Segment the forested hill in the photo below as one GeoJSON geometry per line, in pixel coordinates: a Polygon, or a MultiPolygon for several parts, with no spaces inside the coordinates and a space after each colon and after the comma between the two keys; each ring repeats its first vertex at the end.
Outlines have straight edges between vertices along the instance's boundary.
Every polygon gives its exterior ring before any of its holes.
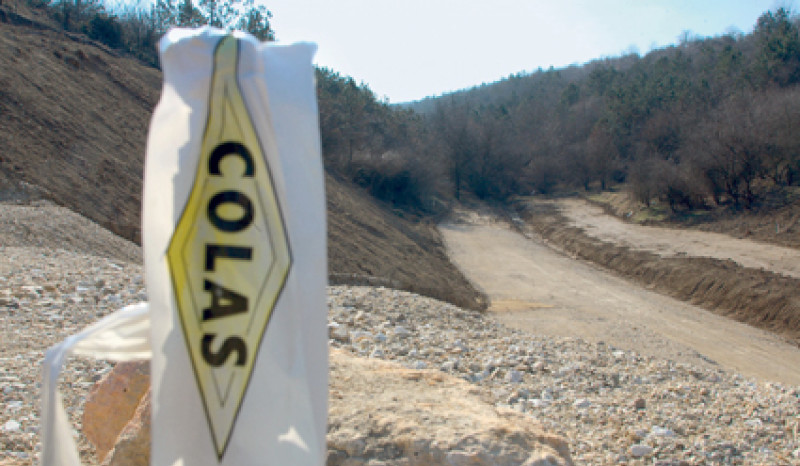
{"type": "Polygon", "coordinates": [[[328,167],[368,189],[374,195],[401,208],[435,212],[464,195],[501,201],[520,194],[624,189],[645,206],[657,202],[675,212],[724,206],[736,211],[762,206],[765,199],[786,203],[800,198],[800,112],[800,30],[797,19],[784,9],[763,13],[749,34],[735,33],[709,38],[684,37],[679,44],[639,56],[634,54],[597,60],[582,66],[515,74],[501,81],[408,105],[390,106],[377,100],[367,86],[327,70],[321,70],[320,101],[323,142],[328,167]]]}
{"type": "Polygon", "coordinates": [[[751,33],[684,40],[678,45],[650,52],[644,56],[631,55],[594,61],[583,66],[513,75],[499,82],[417,103],[409,107],[425,114],[430,129],[438,133],[455,195],[467,189],[481,197],[504,198],[512,194],[605,188],[622,182],[644,204],[660,199],[676,210],[726,203],[736,207],[751,207],[767,190],[800,184],[800,38],[797,21],[786,9],[763,13],[751,33]]]}
{"type": "Polygon", "coordinates": [[[416,108],[428,108],[428,119],[437,128],[450,154],[452,178],[480,196],[504,197],[511,194],[581,188],[601,188],[624,181],[636,198],[645,203],[659,198],[675,209],[725,202],[747,207],[754,203],[765,186],[787,186],[800,184],[800,39],[797,20],[783,9],[761,15],[752,33],[693,39],[640,57],[635,55],[599,60],[580,67],[515,75],[498,82],[419,104],[416,108]]]}

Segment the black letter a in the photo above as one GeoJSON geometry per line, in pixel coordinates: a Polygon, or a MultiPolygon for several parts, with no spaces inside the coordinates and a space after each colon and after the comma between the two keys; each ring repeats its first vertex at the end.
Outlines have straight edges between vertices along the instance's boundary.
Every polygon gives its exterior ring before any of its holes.
{"type": "Polygon", "coordinates": [[[204,291],[211,291],[211,307],[203,309],[203,313],[202,317],[203,321],[217,318],[226,317],[235,314],[247,312],[248,301],[246,297],[208,280],[204,280],[204,291]]]}

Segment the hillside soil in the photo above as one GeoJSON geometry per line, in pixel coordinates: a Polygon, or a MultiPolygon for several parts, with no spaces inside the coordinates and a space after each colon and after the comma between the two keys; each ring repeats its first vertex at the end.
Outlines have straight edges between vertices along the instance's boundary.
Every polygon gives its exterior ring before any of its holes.
{"type": "MultiPolygon", "coordinates": [[[[636,283],[616,275],[580,258],[579,251],[602,263],[614,262],[603,256],[593,256],[587,251],[604,250],[610,257],[624,258],[628,248],[605,243],[567,224],[568,214],[560,215],[558,209],[578,205],[573,200],[562,203],[528,201],[525,210],[528,222],[524,223],[518,218],[510,224],[489,213],[463,212],[440,226],[452,260],[490,297],[492,316],[505,324],[544,335],[581,338],[593,342],[599,342],[657,357],[709,367],[720,367],[764,380],[800,384],[800,348],[773,331],[766,331],[659,293],[661,287],[651,283],[636,283]]],[[[665,287],[681,288],[681,276],[690,281],[709,271],[714,276],[728,277],[713,268],[716,259],[670,259],[684,263],[671,263],[653,253],[636,252],[642,256],[627,261],[633,270],[649,267],[660,271],[665,287]]],[[[797,289],[798,280],[773,274],[772,281],[797,289]]],[[[656,243],[670,243],[673,249],[681,249],[676,238],[666,237],[650,240],[656,243]]],[[[746,269],[731,262],[722,262],[734,275],[746,269]]],[[[794,335],[794,330],[789,329],[782,334],[794,335]]]]}
{"type": "Polygon", "coordinates": [[[0,7],[0,66],[4,71],[0,76],[0,140],[4,151],[0,156],[0,171],[9,178],[38,186],[54,201],[103,225],[113,232],[132,240],[138,240],[142,170],[147,127],[151,112],[158,98],[161,84],[160,72],[78,34],[67,33],[56,28],[35,10],[25,9],[22,3],[13,2],[0,7]]]}
{"type": "MultiPolygon", "coordinates": [[[[139,242],[143,162],[150,115],[158,99],[161,85],[161,72],[79,34],[66,33],[38,10],[28,8],[23,1],[8,0],[0,3],[0,93],[0,144],[0,201],[23,205],[45,199],[81,214],[107,229],[131,241],[139,242]]],[[[434,226],[420,219],[401,217],[350,184],[327,175],[329,258],[329,273],[332,283],[382,285],[412,291],[475,309],[486,307],[483,298],[448,260],[442,243],[434,226]]],[[[46,242],[45,234],[26,220],[16,227],[38,230],[32,238],[46,242]]],[[[109,251],[101,248],[96,254],[103,255],[109,251]]]]}
{"type": "Polygon", "coordinates": [[[423,219],[405,219],[387,210],[384,206],[353,186],[337,180],[332,176],[326,176],[326,187],[328,210],[328,238],[329,276],[331,284],[352,284],[382,286],[408,291],[450,302],[464,308],[481,310],[486,308],[486,299],[449,260],[444,244],[435,224],[423,219]]]}

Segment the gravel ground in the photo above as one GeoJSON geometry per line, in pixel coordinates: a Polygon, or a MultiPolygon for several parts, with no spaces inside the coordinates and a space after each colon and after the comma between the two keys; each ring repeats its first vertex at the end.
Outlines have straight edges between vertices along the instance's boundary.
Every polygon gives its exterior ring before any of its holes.
{"type": "MultiPolygon", "coordinates": [[[[146,299],[140,266],[115,260],[58,250],[30,247],[0,247],[0,348],[0,464],[32,464],[39,450],[39,408],[42,360],[46,349],[120,307],[146,299]]],[[[94,382],[110,369],[110,365],[100,361],[73,358],[62,375],[61,390],[65,397],[64,402],[75,427],[79,430],[83,399],[94,382]]],[[[92,462],[88,444],[80,437],[79,442],[86,462],[92,462]]]]}
{"type": "Polygon", "coordinates": [[[800,387],[759,383],[735,374],[640,355],[602,343],[591,344],[578,339],[547,338],[506,328],[483,315],[406,293],[386,289],[337,287],[329,289],[330,329],[333,346],[348,348],[363,356],[394,360],[414,368],[437,369],[464,378],[482,387],[497,405],[506,405],[530,415],[569,439],[575,464],[657,464],[661,465],[702,464],[761,465],[800,464],[800,387]]]}
{"type": "MultiPolygon", "coordinates": [[[[502,327],[484,315],[412,294],[381,288],[336,286],[329,289],[331,345],[365,356],[397,361],[410,367],[442,370],[477,384],[492,402],[523,411],[568,438],[576,464],[740,464],[745,465],[800,464],[800,387],[760,383],[735,374],[647,357],[603,343],[592,344],[576,339],[547,338],[502,327]]],[[[24,247],[0,247],[0,320],[3,324],[0,334],[0,464],[33,464],[38,453],[40,368],[44,350],[111,311],[146,298],[140,266],[120,261],[44,248],[24,247]]],[[[73,359],[63,376],[62,391],[78,435],[83,398],[92,384],[110,369],[107,363],[73,359]]],[[[94,463],[89,447],[80,439],[85,463],[94,463]]]]}

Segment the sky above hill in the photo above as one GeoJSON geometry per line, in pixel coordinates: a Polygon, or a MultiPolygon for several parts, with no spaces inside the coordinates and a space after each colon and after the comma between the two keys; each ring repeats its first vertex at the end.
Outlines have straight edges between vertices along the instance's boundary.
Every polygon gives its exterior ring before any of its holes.
{"type": "Polygon", "coordinates": [[[697,36],[714,36],[733,31],[749,33],[762,13],[783,6],[793,7],[793,1],[767,0],[394,0],[260,0],[273,12],[272,25],[280,42],[314,41],[319,47],[315,62],[368,84],[379,98],[387,97],[392,103],[400,103],[499,80],[513,73],[585,63],[597,58],[618,56],[633,51],[644,54],[653,49],[676,43],[686,31],[697,36]]]}

